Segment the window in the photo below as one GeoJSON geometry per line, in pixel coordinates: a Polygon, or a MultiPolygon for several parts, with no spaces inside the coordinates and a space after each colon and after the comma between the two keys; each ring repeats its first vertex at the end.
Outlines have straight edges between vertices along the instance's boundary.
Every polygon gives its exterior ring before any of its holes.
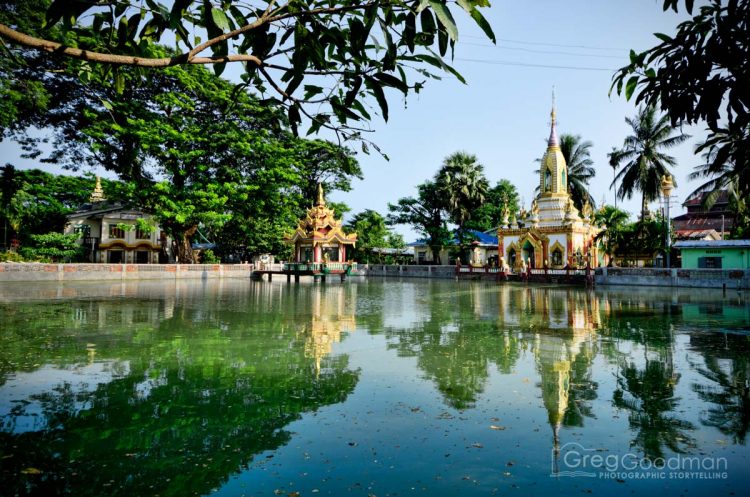
{"type": "Polygon", "coordinates": [[[147,264],[151,261],[149,260],[150,252],[148,251],[136,251],[135,256],[135,263],[138,264],[147,264]]]}
{"type": "Polygon", "coordinates": [[[149,240],[151,237],[151,233],[147,231],[145,231],[137,227],[135,233],[136,239],[143,240],[149,240]]]}
{"type": "Polygon", "coordinates": [[[722,257],[698,257],[698,268],[717,269],[722,269],[722,257]]]}
{"type": "Polygon", "coordinates": [[[124,230],[116,225],[109,225],[109,237],[112,238],[123,239],[125,238],[125,234],[124,230]]]}
{"type": "Polygon", "coordinates": [[[420,251],[417,253],[418,257],[418,262],[419,264],[423,264],[426,260],[426,251],[420,251]]]}
{"type": "Polygon", "coordinates": [[[551,191],[551,173],[549,169],[545,169],[544,182],[544,191],[547,192],[551,191]]]}

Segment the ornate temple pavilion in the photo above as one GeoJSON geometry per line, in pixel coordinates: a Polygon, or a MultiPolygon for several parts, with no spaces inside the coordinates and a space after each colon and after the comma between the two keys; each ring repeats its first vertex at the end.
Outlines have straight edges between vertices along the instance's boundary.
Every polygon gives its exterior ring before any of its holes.
{"type": "Polygon", "coordinates": [[[294,234],[288,238],[289,243],[294,244],[294,261],[319,263],[324,262],[346,262],[347,246],[355,247],[357,239],[356,233],[348,234],[344,233],[340,221],[335,218],[334,211],[326,206],[322,187],[319,183],[316,204],[308,210],[305,218],[300,220],[294,234]]]}
{"type": "Polygon", "coordinates": [[[540,167],[540,189],[528,212],[522,209],[519,218],[508,219],[507,212],[498,231],[498,255],[516,272],[528,265],[534,268],[544,268],[585,267],[589,259],[594,266],[597,259],[594,238],[601,230],[593,224],[593,210],[587,200],[581,212],[576,208],[568,191],[567,166],[558,141],[556,127],[556,112],[553,100],[551,115],[551,128],[548,146],[540,167]]]}

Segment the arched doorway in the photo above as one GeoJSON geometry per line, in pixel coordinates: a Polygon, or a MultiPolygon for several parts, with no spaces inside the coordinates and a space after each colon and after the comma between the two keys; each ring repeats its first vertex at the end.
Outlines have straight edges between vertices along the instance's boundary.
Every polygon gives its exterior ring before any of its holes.
{"type": "Polygon", "coordinates": [[[515,249],[511,248],[508,252],[508,261],[507,261],[510,268],[515,268],[516,266],[517,257],[517,253],[515,249]]]}
{"type": "Polygon", "coordinates": [[[535,268],[535,250],[533,245],[527,240],[524,244],[522,248],[522,256],[523,258],[531,268],[535,268]]]}

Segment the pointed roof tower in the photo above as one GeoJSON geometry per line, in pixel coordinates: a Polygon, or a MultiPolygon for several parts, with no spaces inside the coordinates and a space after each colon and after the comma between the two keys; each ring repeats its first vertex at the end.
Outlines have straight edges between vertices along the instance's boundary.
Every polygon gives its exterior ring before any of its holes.
{"type": "Polygon", "coordinates": [[[554,87],[553,85],[552,94],[552,106],[550,114],[551,120],[551,125],[550,136],[548,142],[548,147],[559,146],[556,129],[556,118],[555,95],[554,87]]]}
{"type": "Polygon", "coordinates": [[[551,126],[547,149],[542,160],[542,166],[540,169],[540,196],[552,194],[560,194],[567,195],[567,167],[566,162],[559,145],[556,128],[556,113],[554,88],[553,87],[552,100],[552,106],[550,114],[551,118],[551,126]]]}
{"type": "Polygon", "coordinates": [[[95,188],[90,196],[89,201],[92,203],[97,203],[106,200],[101,184],[100,178],[97,174],[95,188]]]}

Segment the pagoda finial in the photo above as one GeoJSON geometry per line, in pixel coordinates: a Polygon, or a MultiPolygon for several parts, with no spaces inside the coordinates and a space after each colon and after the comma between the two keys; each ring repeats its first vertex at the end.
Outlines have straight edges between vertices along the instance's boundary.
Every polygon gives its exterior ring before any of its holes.
{"type": "Polygon", "coordinates": [[[316,205],[321,206],[326,206],[325,202],[323,188],[322,183],[318,183],[317,188],[317,200],[316,205]]]}
{"type": "Polygon", "coordinates": [[[556,112],[555,91],[554,84],[552,90],[552,106],[550,115],[551,117],[551,129],[550,136],[548,144],[549,146],[553,146],[558,145],[556,130],[556,112]]]}
{"type": "Polygon", "coordinates": [[[96,182],[94,190],[90,196],[90,202],[92,203],[101,202],[106,200],[103,191],[101,184],[100,178],[97,174],[96,178],[96,182]]]}

